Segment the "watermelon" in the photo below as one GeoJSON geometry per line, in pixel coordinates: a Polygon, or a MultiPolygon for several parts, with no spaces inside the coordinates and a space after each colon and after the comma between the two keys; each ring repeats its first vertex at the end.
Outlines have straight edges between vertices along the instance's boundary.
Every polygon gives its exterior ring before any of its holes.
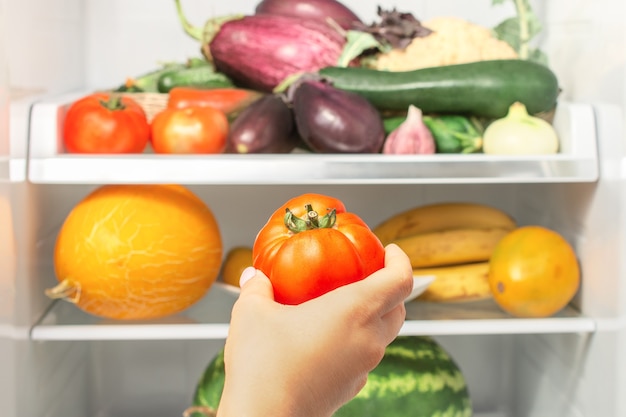
{"type": "MultiPolygon", "coordinates": [[[[196,387],[193,404],[196,407],[205,407],[211,410],[216,410],[223,390],[225,377],[224,351],[222,348],[208,365],[196,387]]],[[[191,417],[205,417],[207,414],[196,412],[191,414],[191,417]]]]}
{"type": "MultiPolygon", "coordinates": [[[[381,362],[369,375],[366,385],[356,396],[337,411],[333,417],[472,417],[471,401],[465,379],[459,367],[445,350],[433,338],[420,336],[399,336],[389,345],[381,362]]],[[[217,409],[224,383],[224,362],[222,350],[208,365],[196,388],[194,399],[195,406],[217,409]]],[[[203,417],[202,413],[195,413],[192,417],[203,417]]]]}

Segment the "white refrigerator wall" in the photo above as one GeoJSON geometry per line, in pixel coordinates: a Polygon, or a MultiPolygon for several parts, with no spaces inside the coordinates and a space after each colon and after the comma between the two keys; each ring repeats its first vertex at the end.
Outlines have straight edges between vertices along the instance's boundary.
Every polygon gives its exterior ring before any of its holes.
{"type": "MultiPolygon", "coordinates": [[[[561,82],[564,98],[572,101],[618,105],[616,116],[602,121],[601,140],[602,179],[599,184],[491,185],[345,186],[306,187],[307,191],[329,192],[344,198],[348,207],[357,207],[371,225],[402,209],[426,202],[452,198],[491,203],[512,213],[522,223],[542,224],[558,229],[575,245],[583,263],[584,287],[577,301],[584,313],[597,319],[598,333],[591,335],[444,336],[439,338],[465,370],[477,411],[518,417],[616,417],[626,415],[626,361],[620,353],[626,351],[626,269],[623,259],[626,231],[622,211],[626,204],[622,168],[624,134],[619,121],[626,102],[626,30],[623,24],[626,6],[622,0],[549,0],[532,2],[546,25],[540,42],[561,82]],[[395,201],[382,207],[379,201],[395,201]]],[[[5,181],[0,177],[0,322],[0,359],[0,396],[0,403],[8,417],[76,417],[177,416],[189,402],[196,380],[221,341],[28,342],[28,329],[50,305],[42,290],[55,282],[51,266],[54,237],[65,215],[93,186],[54,186],[5,181]]],[[[198,53],[198,44],[184,34],[176,17],[173,0],[0,0],[0,168],[11,143],[6,127],[9,112],[2,95],[10,85],[12,95],[55,94],[84,88],[107,88],[121,83],[125,78],[153,69],[159,61],[182,60],[198,53]]],[[[222,220],[226,247],[249,242],[275,204],[303,189],[295,186],[192,186],[222,220]],[[245,223],[235,225],[232,221],[233,205],[244,215],[245,223]],[[252,201],[256,215],[247,215],[252,201]]],[[[490,27],[514,13],[510,4],[491,7],[491,0],[424,0],[420,2],[400,0],[387,4],[411,11],[420,19],[453,14],[490,27]]],[[[256,1],[217,2],[208,0],[181,0],[186,14],[193,23],[201,26],[208,17],[235,11],[252,12],[256,1]]],[[[377,1],[345,0],[366,21],[374,20],[377,1]]]]}

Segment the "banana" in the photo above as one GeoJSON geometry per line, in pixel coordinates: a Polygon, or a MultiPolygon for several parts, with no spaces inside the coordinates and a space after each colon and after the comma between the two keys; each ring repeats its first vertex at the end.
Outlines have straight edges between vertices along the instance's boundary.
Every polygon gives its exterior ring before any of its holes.
{"type": "Polygon", "coordinates": [[[490,298],[493,296],[488,282],[489,262],[483,262],[432,268],[426,268],[414,269],[413,274],[417,276],[431,275],[436,277],[429,287],[416,299],[420,301],[441,302],[458,302],[475,301],[490,298]]]}
{"type": "Polygon", "coordinates": [[[396,239],[418,234],[461,228],[499,228],[511,230],[517,226],[514,219],[502,210],[487,205],[468,202],[445,202],[419,206],[394,215],[375,227],[373,231],[385,246],[396,239]]]}
{"type": "Polygon", "coordinates": [[[478,262],[489,260],[496,245],[510,230],[505,228],[472,228],[470,229],[458,229],[419,234],[401,238],[393,241],[408,255],[413,268],[419,268],[478,262]]]}

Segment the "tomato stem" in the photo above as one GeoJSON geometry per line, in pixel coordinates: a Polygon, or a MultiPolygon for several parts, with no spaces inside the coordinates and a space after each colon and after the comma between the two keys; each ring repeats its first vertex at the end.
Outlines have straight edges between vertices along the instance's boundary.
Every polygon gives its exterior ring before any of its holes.
{"type": "Polygon", "coordinates": [[[123,104],[122,99],[122,95],[118,94],[111,94],[108,100],[101,100],[100,103],[102,106],[112,111],[121,110],[125,109],[126,106],[123,104]]]}
{"type": "Polygon", "coordinates": [[[304,219],[296,216],[293,213],[289,208],[286,209],[286,213],[284,219],[285,226],[293,233],[299,233],[308,230],[323,228],[332,228],[336,222],[336,209],[332,209],[325,215],[320,218],[318,213],[313,209],[311,204],[306,204],[305,206],[306,214],[304,219]]]}

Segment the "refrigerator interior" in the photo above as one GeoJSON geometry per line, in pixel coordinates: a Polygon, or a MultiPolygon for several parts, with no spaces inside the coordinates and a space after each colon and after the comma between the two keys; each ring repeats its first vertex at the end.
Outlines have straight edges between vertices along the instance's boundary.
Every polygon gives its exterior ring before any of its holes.
{"type": "MultiPolygon", "coordinates": [[[[563,88],[560,124],[567,154],[551,158],[529,158],[519,163],[477,159],[474,164],[451,159],[416,166],[415,161],[386,165],[363,156],[356,162],[340,158],[303,158],[303,173],[295,183],[281,182],[272,167],[295,169],[288,159],[241,158],[228,172],[219,171],[233,160],[204,158],[160,160],[143,155],[122,162],[109,158],[65,158],[59,153],[58,126],[68,102],[87,91],[115,86],[129,76],[150,70],[161,60],[181,60],[198,53],[198,45],[181,31],[172,1],[136,0],[26,0],[18,2],[0,0],[0,199],[0,375],[0,402],[9,416],[58,417],[178,416],[189,405],[197,379],[224,339],[233,296],[214,287],[201,302],[175,317],[148,323],[116,323],[90,317],[67,303],[49,301],[43,291],[55,284],[52,257],[55,239],[64,219],[75,204],[97,186],[111,182],[178,182],[187,185],[211,207],[219,221],[225,248],[250,243],[276,204],[302,192],[321,192],[338,196],[372,225],[401,210],[430,202],[457,200],[483,202],[507,210],[521,224],[540,224],[557,230],[573,244],[581,261],[583,287],[568,309],[554,318],[535,320],[511,319],[490,305],[456,306],[443,312],[426,310],[410,303],[404,334],[431,334],[443,344],[465,372],[477,417],[609,417],[626,415],[626,361],[620,353],[626,351],[626,271],[621,255],[626,250],[623,185],[625,69],[625,6],[620,0],[584,1],[549,0],[532,2],[545,26],[540,41],[563,88]],[[319,178],[305,176],[325,169],[319,178]]],[[[407,0],[391,4],[425,20],[432,16],[455,15],[492,27],[514,12],[511,4],[492,6],[491,1],[427,0],[416,4],[407,0]]],[[[251,12],[256,2],[249,0],[230,3],[182,0],[187,15],[199,26],[208,17],[235,11],[251,12]]],[[[375,19],[376,1],[346,1],[366,21],[375,19]]]]}

